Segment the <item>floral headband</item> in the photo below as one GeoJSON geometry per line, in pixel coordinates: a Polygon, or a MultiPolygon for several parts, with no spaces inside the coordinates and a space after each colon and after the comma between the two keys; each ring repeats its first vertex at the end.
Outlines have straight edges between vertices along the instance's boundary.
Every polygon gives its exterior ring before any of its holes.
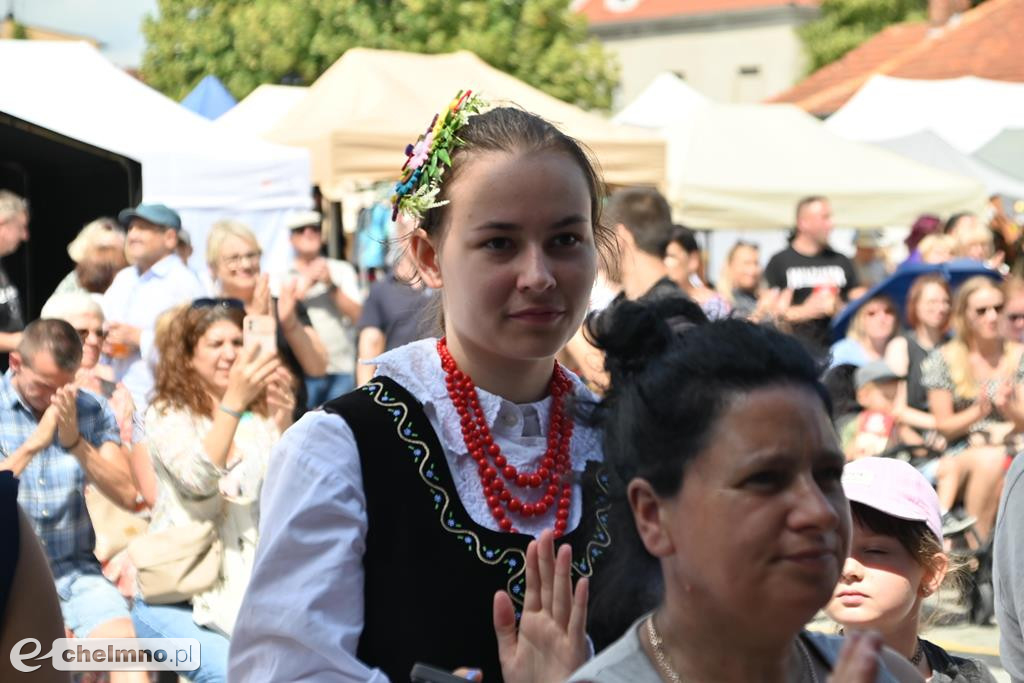
{"type": "Polygon", "coordinates": [[[402,212],[421,219],[429,209],[444,205],[447,201],[436,201],[445,167],[451,165],[451,156],[455,148],[465,143],[455,135],[467,122],[471,114],[479,113],[487,104],[470,90],[460,91],[445,110],[434,117],[426,132],[413,144],[408,145],[405,151],[407,158],[402,168],[402,174],[392,197],[392,221],[402,212]]]}

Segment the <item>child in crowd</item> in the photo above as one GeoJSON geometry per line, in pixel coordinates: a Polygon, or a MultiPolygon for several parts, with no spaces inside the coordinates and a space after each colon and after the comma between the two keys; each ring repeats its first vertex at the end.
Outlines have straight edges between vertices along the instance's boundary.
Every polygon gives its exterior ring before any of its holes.
{"type": "Polygon", "coordinates": [[[897,420],[895,413],[900,377],[883,361],[873,361],[857,369],[854,375],[857,402],[863,410],[845,426],[842,436],[842,444],[844,452],[850,461],[880,454],[896,444],[918,445],[923,444],[923,439],[915,430],[897,420]]]}
{"type": "Polygon", "coordinates": [[[919,637],[922,606],[925,599],[936,592],[950,573],[950,560],[943,550],[942,524],[938,497],[924,476],[907,463],[896,459],[868,457],[848,464],[844,469],[842,485],[850,504],[854,524],[849,556],[826,613],[843,628],[878,631],[887,646],[907,657],[925,679],[934,683],[994,683],[994,679],[984,663],[951,655],[940,647],[919,637]]]}

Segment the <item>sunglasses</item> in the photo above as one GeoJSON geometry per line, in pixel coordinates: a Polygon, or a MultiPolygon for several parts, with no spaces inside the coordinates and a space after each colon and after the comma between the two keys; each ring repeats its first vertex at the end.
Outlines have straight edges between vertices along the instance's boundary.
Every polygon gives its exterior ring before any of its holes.
{"type": "Polygon", "coordinates": [[[101,328],[97,329],[75,328],[83,344],[87,342],[91,334],[95,334],[100,341],[104,340],[107,335],[107,331],[101,328]]]}
{"type": "Polygon", "coordinates": [[[204,297],[193,300],[191,307],[193,309],[207,309],[219,307],[239,310],[244,312],[245,308],[244,302],[236,298],[216,298],[204,297]]]}
{"type": "Polygon", "coordinates": [[[291,235],[298,235],[303,233],[308,230],[310,230],[318,234],[322,232],[322,226],[315,224],[309,224],[311,225],[302,226],[290,229],[291,235]]]}
{"type": "Polygon", "coordinates": [[[992,311],[997,314],[1001,314],[1004,307],[1003,303],[998,305],[994,305],[979,307],[973,309],[974,314],[979,317],[983,316],[989,312],[992,311]]]}

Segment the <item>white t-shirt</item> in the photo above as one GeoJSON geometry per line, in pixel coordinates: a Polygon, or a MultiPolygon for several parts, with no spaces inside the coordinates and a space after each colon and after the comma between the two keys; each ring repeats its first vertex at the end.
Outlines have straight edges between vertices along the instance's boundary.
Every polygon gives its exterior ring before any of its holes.
{"type": "MultiPolygon", "coordinates": [[[[327,374],[354,374],[356,362],[356,321],[351,320],[340,311],[334,303],[333,296],[325,283],[318,282],[312,284],[307,291],[303,300],[308,312],[313,327],[320,337],[326,349],[328,361],[327,374]]],[[[334,259],[326,259],[328,269],[332,282],[349,298],[358,303],[362,303],[364,296],[359,284],[358,276],[353,266],[345,261],[334,259]]],[[[302,277],[293,265],[287,278],[302,277]]]]}

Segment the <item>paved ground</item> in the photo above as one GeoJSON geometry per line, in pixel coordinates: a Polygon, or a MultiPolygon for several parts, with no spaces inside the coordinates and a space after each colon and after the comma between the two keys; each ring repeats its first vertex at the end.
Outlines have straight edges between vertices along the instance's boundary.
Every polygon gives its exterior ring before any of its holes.
{"type": "MultiPolygon", "coordinates": [[[[1010,683],[1009,675],[1002,669],[999,659],[999,631],[997,625],[980,626],[969,624],[965,616],[965,608],[954,600],[951,596],[940,594],[939,599],[933,599],[926,602],[925,609],[927,614],[926,619],[934,624],[921,634],[925,637],[953,654],[980,659],[987,664],[999,683],[1010,683]]],[[[828,631],[834,628],[834,624],[822,613],[811,623],[811,628],[828,631]]]]}

